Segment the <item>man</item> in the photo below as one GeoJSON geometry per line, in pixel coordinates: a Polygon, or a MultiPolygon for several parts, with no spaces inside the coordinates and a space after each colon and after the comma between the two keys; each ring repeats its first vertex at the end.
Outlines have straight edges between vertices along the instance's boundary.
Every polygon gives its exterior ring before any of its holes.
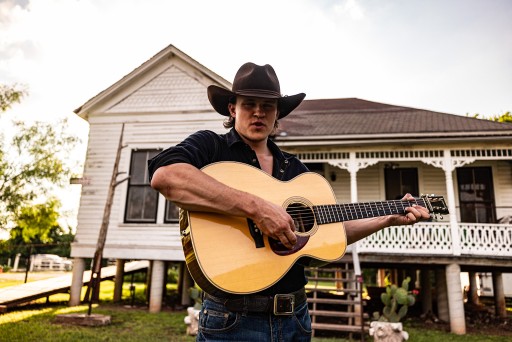
{"type": "MultiPolygon", "coordinates": [[[[214,109],[228,118],[224,126],[233,128],[226,134],[219,135],[209,131],[200,131],[192,135],[179,144],[164,151],[149,162],[151,186],[184,210],[217,212],[223,214],[248,218],[266,235],[281,242],[287,248],[292,248],[297,241],[293,220],[283,207],[251,194],[226,186],[199,170],[203,167],[216,161],[235,161],[252,165],[280,180],[287,181],[308,170],[296,157],[281,150],[269,138],[277,126],[277,120],[286,116],[296,108],[306,96],[302,93],[290,96],[282,96],[278,78],[273,68],[269,65],[260,66],[252,63],[246,63],[240,67],[235,77],[231,91],[214,85],[208,87],[208,98],[214,109]]],[[[306,281],[303,265],[295,264],[277,283],[262,291],[252,295],[219,297],[205,294],[199,321],[198,341],[217,340],[248,341],[309,341],[311,337],[311,321],[309,316],[304,288],[306,281]],[[278,294],[290,294],[294,301],[294,313],[286,315],[274,315],[273,304],[278,294]]],[[[393,215],[345,222],[345,227],[348,245],[390,225],[412,224],[429,218],[428,210],[419,206],[413,206],[406,209],[406,215],[393,215]]],[[[413,198],[408,194],[404,199],[408,200],[413,198]]]]}

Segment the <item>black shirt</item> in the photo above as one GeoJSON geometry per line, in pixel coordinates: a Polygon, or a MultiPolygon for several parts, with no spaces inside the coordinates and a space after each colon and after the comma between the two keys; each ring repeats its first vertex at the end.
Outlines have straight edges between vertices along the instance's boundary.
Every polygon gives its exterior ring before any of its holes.
{"type": "MultiPolygon", "coordinates": [[[[199,131],[191,135],[182,142],[161,152],[148,162],[150,180],[158,167],[177,163],[188,163],[200,169],[212,163],[222,161],[233,161],[245,163],[261,169],[255,152],[240,137],[234,128],[226,134],[218,134],[211,131],[199,131]]],[[[272,176],[283,181],[287,181],[308,170],[294,155],[281,151],[275,143],[269,139],[268,146],[274,158],[272,176]]],[[[285,276],[274,285],[259,294],[291,293],[303,287],[306,283],[303,266],[295,263],[285,276]]]]}

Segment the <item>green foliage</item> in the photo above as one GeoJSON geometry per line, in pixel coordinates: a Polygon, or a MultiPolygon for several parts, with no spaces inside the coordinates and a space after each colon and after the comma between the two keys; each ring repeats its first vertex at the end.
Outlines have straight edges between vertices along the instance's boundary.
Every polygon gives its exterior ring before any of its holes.
{"type": "Polygon", "coordinates": [[[510,111],[501,115],[497,115],[490,118],[489,119],[493,121],[505,123],[508,122],[508,123],[512,123],[512,115],[510,111]]]}
{"type": "MultiPolygon", "coordinates": [[[[407,277],[402,283],[401,288],[394,284],[387,284],[385,292],[381,294],[381,300],[384,305],[382,314],[374,312],[373,316],[375,320],[393,322],[399,322],[407,313],[408,307],[414,305],[415,301],[415,297],[409,290],[410,277],[407,277]]],[[[388,277],[385,281],[389,282],[388,277]]]]}
{"type": "Polygon", "coordinates": [[[188,289],[189,295],[194,302],[194,309],[199,310],[201,309],[202,305],[202,290],[197,287],[191,287],[188,289]]]}
{"type": "Polygon", "coordinates": [[[45,203],[22,207],[19,212],[16,218],[16,227],[9,232],[12,239],[20,239],[25,243],[37,242],[44,243],[53,242],[49,232],[54,231],[60,227],[58,222],[59,214],[58,210],[60,206],[60,202],[56,199],[52,198],[45,203]]]}
{"type": "MultiPolygon", "coordinates": [[[[487,119],[489,120],[497,122],[506,123],[512,123],[512,113],[509,111],[501,115],[497,115],[491,116],[487,119]]],[[[476,118],[480,118],[480,114],[477,113],[470,116],[468,112],[466,115],[466,117],[476,118]]]]}
{"type": "Polygon", "coordinates": [[[16,220],[16,226],[9,231],[10,237],[8,241],[0,241],[0,263],[10,258],[19,253],[25,257],[35,254],[55,254],[64,257],[70,257],[70,245],[74,238],[70,228],[68,227],[67,231],[59,225],[57,221],[59,217],[58,209],[61,203],[57,200],[51,198],[45,203],[24,207],[20,209],[20,213],[16,220]]]}
{"type": "Polygon", "coordinates": [[[6,111],[15,103],[19,103],[21,100],[27,93],[26,89],[21,89],[18,85],[8,86],[9,85],[0,84],[0,113],[6,111]]]}
{"type": "Polygon", "coordinates": [[[14,129],[15,133],[10,144],[6,145],[4,141],[0,139],[0,229],[11,228],[23,213],[22,209],[33,205],[37,199],[46,197],[50,191],[56,187],[66,185],[71,173],[71,167],[65,161],[78,141],[78,138],[69,134],[67,120],[62,120],[57,123],[36,122],[30,125],[20,121],[14,123],[14,129]]]}

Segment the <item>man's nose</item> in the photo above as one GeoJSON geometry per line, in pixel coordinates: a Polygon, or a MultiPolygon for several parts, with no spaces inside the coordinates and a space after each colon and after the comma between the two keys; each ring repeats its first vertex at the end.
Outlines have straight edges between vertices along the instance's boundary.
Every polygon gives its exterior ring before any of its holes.
{"type": "Polygon", "coordinates": [[[266,113],[263,106],[261,105],[257,105],[254,112],[254,115],[259,118],[262,117],[263,117],[267,114],[266,113]]]}

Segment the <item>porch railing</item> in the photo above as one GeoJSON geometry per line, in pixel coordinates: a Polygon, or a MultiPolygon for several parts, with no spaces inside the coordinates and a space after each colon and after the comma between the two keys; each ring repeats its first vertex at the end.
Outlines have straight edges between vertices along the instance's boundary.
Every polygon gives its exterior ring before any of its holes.
{"type": "MultiPolygon", "coordinates": [[[[377,253],[400,254],[431,255],[453,255],[453,248],[450,222],[436,222],[434,223],[420,223],[413,226],[395,226],[386,228],[358,242],[357,251],[360,253],[377,253]]],[[[512,257],[512,224],[459,223],[459,231],[461,250],[461,255],[481,256],[512,257]]]]}

